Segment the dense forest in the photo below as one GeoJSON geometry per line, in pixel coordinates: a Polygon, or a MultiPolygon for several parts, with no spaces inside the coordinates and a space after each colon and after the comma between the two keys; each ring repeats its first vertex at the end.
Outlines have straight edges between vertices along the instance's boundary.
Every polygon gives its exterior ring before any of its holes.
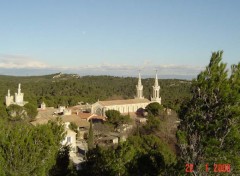
{"type": "MultiPolygon", "coordinates": [[[[136,91],[137,78],[129,77],[98,76],[85,76],[81,77],[76,75],[66,74],[58,74],[51,74],[53,75],[20,77],[10,76],[0,76],[0,100],[3,102],[9,88],[12,95],[17,91],[18,82],[22,84],[22,92],[24,92],[24,99],[37,106],[43,101],[49,106],[57,107],[59,105],[71,106],[75,105],[79,102],[89,103],[93,103],[99,100],[125,99],[135,97],[136,91]]],[[[177,110],[182,101],[190,96],[190,90],[191,82],[186,80],[164,79],[165,80],[158,80],[161,87],[160,93],[163,105],[177,110]]],[[[150,99],[152,93],[152,87],[154,83],[154,78],[142,79],[142,81],[144,88],[144,97],[150,99]]]]}

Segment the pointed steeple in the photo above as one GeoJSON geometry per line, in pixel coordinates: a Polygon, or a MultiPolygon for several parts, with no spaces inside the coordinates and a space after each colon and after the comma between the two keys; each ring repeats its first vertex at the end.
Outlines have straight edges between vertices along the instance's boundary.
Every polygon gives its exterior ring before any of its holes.
{"type": "Polygon", "coordinates": [[[22,93],[21,92],[21,84],[19,82],[18,89],[18,94],[22,93]]]}
{"type": "Polygon", "coordinates": [[[141,76],[139,71],[139,73],[138,86],[141,86],[142,85],[141,80],[141,76]]]}
{"type": "Polygon", "coordinates": [[[8,106],[12,104],[13,102],[13,96],[10,95],[10,89],[8,89],[7,97],[6,95],[5,98],[5,102],[6,106],[8,106]]]}
{"type": "Polygon", "coordinates": [[[24,97],[24,93],[21,92],[21,85],[19,82],[18,87],[17,93],[15,93],[15,103],[21,106],[25,106],[23,105],[27,102],[24,102],[23,97],[24,97]]]}
{"type": "Polygon", "coordinates": [[[161,104],[160,89],[160,87],[158,83],[157,71],[156,70],[155,82],[153,88],[153,96],[151,97],[151,101],[154,102],[159,102],[157,103],[161,104]]]}
{"type": "Polygon", "coordinates": [[[140,71],[139,73],[138,84],[136,86],[137,93],[135,98],[138,99],[144,99],[143,94],[143,84],[142,86],[140,71]]]}
{"type": "Polygon", "coordinates": [[[155,87],[159,86],[158,82],[157,71],[156,69],[155,83],[154,87],[155,85],[155,87]]]}

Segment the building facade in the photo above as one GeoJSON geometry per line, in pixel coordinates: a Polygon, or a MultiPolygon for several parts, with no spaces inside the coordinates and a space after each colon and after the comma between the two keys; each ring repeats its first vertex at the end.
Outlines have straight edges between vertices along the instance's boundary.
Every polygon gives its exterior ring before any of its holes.
{"type": "Polygon", "coordinates": [[[121,100],[103,101],[99,101],[93,104],[92,107],[91,113],[97,114],[98,115],[105,116],[105,112],[108,110],[116,110],[120,112],[121,113],[126,113],[135,112],[140,108],[144,108],[151,102],[147,99],[128,99],[126,100],[121,100]]]}

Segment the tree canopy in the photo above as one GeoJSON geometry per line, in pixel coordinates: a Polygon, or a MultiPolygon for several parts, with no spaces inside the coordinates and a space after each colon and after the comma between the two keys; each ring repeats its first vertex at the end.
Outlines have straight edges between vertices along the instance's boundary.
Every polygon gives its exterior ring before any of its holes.
{"type": "Polygon", "coordinates": [[[9,106],[6,108],[6,109],[8,116],[9,119],[13,121],[16,121],[25,119],[27,116],[26,112],[23,107],[22,107],[18,105],[13,104],[9,106]]]}
{"type": "Polygon", "coordinates": [[[153,103],[148,104],[145,109],[146,109],[149,114],[156,116],[160,115],[161,111],[163,111],[163,106],[161,105],[157,102],[153,102],[153,103]]]}
{"type": "Polygon", "coordinates": [[[131,120],[129,115],[124,115],[120,114],[120,112],[116,110],[108,110],[105,112],[107,117],[107,122],[114,125],[115,127],[115,128],[119,126],[120,125],[129,123],[131,120]]]}
{"type": "Polygon", "coordinates": [[[63,126],[60,125],[55,122],[50,122],[45,125],[40,125],[35,127],[31,125],[24,122],[12,122],[10,123],[4,119],[0,119],[0,158],[1,162],[0,167],[0,171],[1,175],[12,176],[38,175],[41,176],[46,175],[56,162],[56,155],[60,147],[60,141],[62,141],[64,136],[63,126]]]}
{"type": "Polygon", "coordinates": [[[37,111],[37,107],[32,104],[28,103],[24,105],[24,108],[26,112],[26,114],[30,121],[33,121],[36,117],[38,113],[37,111]]]}
{"type": "Polygon", "coordinates": [[[157,137],[153,135],[144,135],[142,136],[133,136],[129,138],[126,142],[122,143],[115,148],[103,148],[98,146],[94,149],[89,151],[87,154],[87,162],[83,165],[83,169],[80,173],[80,175],[114,175],[151,175],[168,174],[168,167],[176,162],[176,157],[172,151],[168,148],[166,144],[157,137]]]}

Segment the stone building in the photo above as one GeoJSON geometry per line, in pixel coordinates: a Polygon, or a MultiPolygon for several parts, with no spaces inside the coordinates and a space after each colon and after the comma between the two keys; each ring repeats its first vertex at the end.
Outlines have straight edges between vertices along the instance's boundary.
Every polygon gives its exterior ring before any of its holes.
{"type": "Polygon", "coordinates": [[[91,108],[91,113],[97,114],[98,115],[105,116],[105,112],[108,110],[117,110],[121,113],[128,113],[135,112],[140,108],[144,108],[149,104],[153,102],[159,102],[157,103],[161,104],[160,89],[160,87],[158,83],[157,73],[156,72],[155,83],[153,87],[153,95],[151,99],[151,101],[147,99],[144,98],[143,93],[143,86],[141,80],[141,76],[139,72],[138,84],[136,86],[136,95],[134,99],[117,100],[105,101],[99,101],[93,104],[91,108]]]}
{"type": "Polygon", "coordinates": [[[21,85],[19,82],[18,89],[17,93],[15,93],[15,97],[14,97],[10,95],[10,91],[8,88],[8,93],[6,97],[5,98],[5,102],[6,106],[8,106],[12,104],[17,104],[15,105],[23,106],[27,103],[29,102],[24,101],[24,93],[21,92],[21,85]]]}

